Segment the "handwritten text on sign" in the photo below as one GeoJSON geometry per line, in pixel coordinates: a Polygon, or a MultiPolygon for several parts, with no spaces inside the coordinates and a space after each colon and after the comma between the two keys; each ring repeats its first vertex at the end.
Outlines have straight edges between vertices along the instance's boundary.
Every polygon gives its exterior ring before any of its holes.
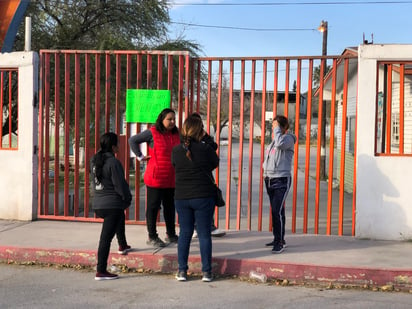
{"type": "Polygon", "coordinates": [[[170,90],[135,89],[127,89],[126,98],[126,122],[141,123],[155,123],[158,116],[161,111],[165,108],[171,107],[170,106],[171,95],[170,90]]]}

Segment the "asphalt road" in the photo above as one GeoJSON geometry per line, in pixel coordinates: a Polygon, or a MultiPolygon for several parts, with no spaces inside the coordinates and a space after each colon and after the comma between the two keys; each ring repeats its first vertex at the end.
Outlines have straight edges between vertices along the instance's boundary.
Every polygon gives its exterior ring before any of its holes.
{"type": "Polygon", "coordinates": [[[201,282],[200,277],[191,278],[186,282],[177,282],[172,275],[142,274],[122,274],[121,279],[109,281],[94,281],[94,272],[84,270],[62,269],[43,267],[0,264],[0,308],[30,308],[34,309],[43,308],[147,308],[177,308],[181,309],[190,308],[223,308],[227,309],[258,308],[304,308],[308,309],[329,308],[350,308],[399,309],[412,307],[412,297],[410,293],[400,292],[375,292],[363,290],[322,289],[313,287],[293,286],[277,286],[272,284],[256,283],[230,278],[218,278],[210,283],[201,282]]]}

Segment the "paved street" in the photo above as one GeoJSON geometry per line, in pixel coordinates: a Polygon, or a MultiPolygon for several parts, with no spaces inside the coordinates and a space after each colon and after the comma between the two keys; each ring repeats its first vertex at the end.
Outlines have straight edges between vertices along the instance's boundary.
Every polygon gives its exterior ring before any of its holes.
{"type": "Polygon", "coordinates": [[[330,308],[338,309],[343,308],[354,308],[395,309],[412,308],[412,297],[409,293],[377,292],[360,290],[324,289],[309,287],[287,287],[244,281],[238,279],[220,278],[210,283],[201,282],[200,277],[192,278],[186,282],[177,282],[172,275],[138,274],[130,274],[124,275],[118,280],[97,282],[93,279],[93,272],[68,269],[41,268],[36,266],[21,266],[0,264],[0,308],[30,308],[34,309],[47,308],[58,308],[62,309],[77,308],[166,308],[170,309],[201,308],[249,309],[258,308],[303,308],[307,309],[330,308]]]}

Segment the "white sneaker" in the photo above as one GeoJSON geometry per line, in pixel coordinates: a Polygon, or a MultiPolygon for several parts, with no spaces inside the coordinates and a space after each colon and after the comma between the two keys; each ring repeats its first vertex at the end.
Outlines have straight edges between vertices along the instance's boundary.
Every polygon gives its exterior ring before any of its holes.
{"type": "Polygon", "coordinates": [[[227,232],[218,229],[218,228],[216,229],[211,232],[211,236],[214,237],[222,237],[227,234],[225,233],[227,232]]]}
{"type": "Polygon", "coordinates": [[[197,232],[196,229],[193,233],[192,237],[194,238],[198,238],[197,232]]]}

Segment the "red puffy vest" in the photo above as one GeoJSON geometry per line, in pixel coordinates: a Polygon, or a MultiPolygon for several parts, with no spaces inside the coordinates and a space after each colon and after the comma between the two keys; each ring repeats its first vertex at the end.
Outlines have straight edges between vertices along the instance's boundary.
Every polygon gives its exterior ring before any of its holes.
{"type": "Polygon", "coordinates": [[[154,148],[148,147],[148,155],[151,157],[148,162],[146,170],[144,174],[144,182],[147,186],[157,188],[175,188],[175,173],[174,168],[171,163],[171,155],[173,147],[180,143],[179,133],[173,133],[168,131],[164,133],[160,133],[154,126],[150,128],[154,140],[153,147],[154,148]]]}

